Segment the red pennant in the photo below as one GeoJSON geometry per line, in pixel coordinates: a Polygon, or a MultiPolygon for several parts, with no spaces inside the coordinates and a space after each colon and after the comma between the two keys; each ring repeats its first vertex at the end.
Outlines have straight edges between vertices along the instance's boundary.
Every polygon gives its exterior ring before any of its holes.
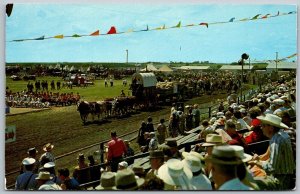
{"type": "Polygon", "coordinates": [[[107,33],[108,34],[116,34],[116,29],[113,25],[111,28],[107,33]]]}
{"type": "Polygon", "coordinates": [[[198,25],[205,25],[208,29],[208,23],[201,23],[198,25]]]}
{"type": "Polygon", "coordinates": [[[100,32],[99,34],[99,30],[96,31],[90,34],[90,36],[99,36],[100,32]]]}

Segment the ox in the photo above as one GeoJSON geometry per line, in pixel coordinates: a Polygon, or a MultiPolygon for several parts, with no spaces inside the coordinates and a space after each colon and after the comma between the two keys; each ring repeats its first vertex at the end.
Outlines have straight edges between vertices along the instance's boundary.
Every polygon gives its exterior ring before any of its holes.
{"type": "Polygon", "coordinates": [[[79,111],[80,115],[81,118],[84,124],[86,123],[89,113],[90,114],[92,115],[92,119],[94,120],[94,116],[98,116],[98,121],[104,112],[104,115],[107,111],[106,107],[106,103],[104,101],[92,102],[82,101],[78,103],[78,106],[77,110],[79,111]]]}

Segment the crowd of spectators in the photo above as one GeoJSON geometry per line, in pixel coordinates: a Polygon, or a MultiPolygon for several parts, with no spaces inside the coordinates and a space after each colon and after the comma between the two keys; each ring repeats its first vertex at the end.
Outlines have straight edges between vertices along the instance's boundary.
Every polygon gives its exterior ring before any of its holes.
{"type": "MultiPolygon", "coordinates": [[[[126,160],[126,157],[134,155],[128,141],[125,141],[118,137],[115,131],[111,131],[111,139],[107,145],[107,168],[101,170],[100,183],[95,190],[291,190],[295,188],[296,131],[295,118],[296,114],[295,79],[284,83],[272,82],[266,84],[264,88],[247,101],[238,103],[234,101],[219,104],[218,111],[214,112],[209,120],[200,120],[199,105],[185,106],[186,112],[180,106],[177,111],[175,105],[171,109],[169,125],[165,124],[165,120],[161,119],[157,127],[154,127],[152,118],[148,117],[147,122],[142,122],[138,134],[137,142],[143,152],[149,152],[149,163],[150,169],[146,169],[126,160]],[[198,138],[205,142],[197,144],[191,152],[181,152],[178,148],[176,137],[180,135],[186,135],[193,128],[199,128],[198,138]],[[255,142],[259,142],[269,140],[269,146],[265,153],[260,155],[248,152],[248,146],[255,142]],[[179,119],[181,115],[185,116],[184,120],[179,119]]],[[[28,150],[29,157],[23,160],[23,170],[16,181],[16,190],[72,190],[79,189],[79,177],[76,171],[88,167],[83,154],[78,156],[78,166],[74,169],[72,178],[70,178],[68,169],[58,169],[59,175],[55,180],[55,161],[51,151],[54,145],[48,144],[44,147],[44,160],[38,160],[39,164],[42,168],[36,169],[36,156],[28,150]]]]}

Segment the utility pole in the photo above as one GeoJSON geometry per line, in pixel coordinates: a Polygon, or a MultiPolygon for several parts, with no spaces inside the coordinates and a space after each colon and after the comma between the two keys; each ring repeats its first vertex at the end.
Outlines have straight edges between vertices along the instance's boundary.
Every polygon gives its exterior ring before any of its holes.
{"type": "Polygon", "coordinates": [[[276,66],[276,80],[278,80],[278,71],[277,67],[278,57],[278,52],[276,52],[276,58],[275,62],[276,66]]]}
{"type": "Polygon", "coordinates": [[[126,62],[128,65],[128,49],[126,49],[126,62]]]}

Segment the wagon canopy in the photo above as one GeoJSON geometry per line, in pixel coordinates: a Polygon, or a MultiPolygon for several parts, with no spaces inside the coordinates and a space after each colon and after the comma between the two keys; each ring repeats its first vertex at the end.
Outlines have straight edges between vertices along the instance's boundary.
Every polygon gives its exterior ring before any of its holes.
{"type": "Polygon", "coordinates": [[[134,75],[133,73],[132,80],[136,79],[138,83],[143,85],[143,87],[155,87],[157,82],[156,75],[155,77],[154,73],[135,73],[134,75]]]}

